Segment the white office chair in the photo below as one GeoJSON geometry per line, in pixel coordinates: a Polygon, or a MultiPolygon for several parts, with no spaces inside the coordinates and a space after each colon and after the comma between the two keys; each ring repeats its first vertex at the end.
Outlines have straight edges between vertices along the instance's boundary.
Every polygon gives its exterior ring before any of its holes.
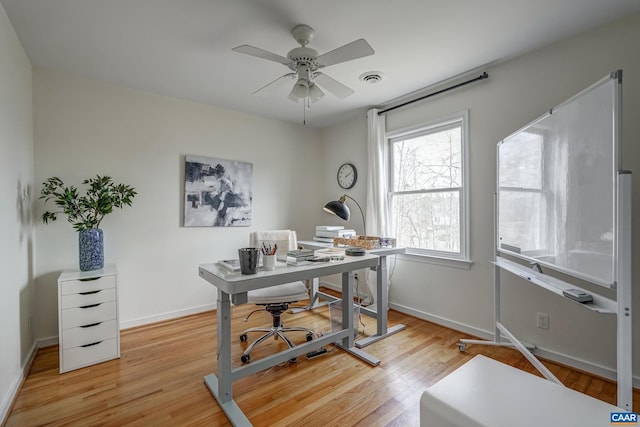
{"type": "MultiPolygon", "coordinates": [[[[281,315],[290,308],[288,304],[309,298],[307,288],[303,282],[298,281],[248,292],[248,303],[265,306],[263,309],[253,311],[246,317],[245,322],[254,313],[260,311],[268,311],[272,316],[272,326],[251,328],[244,331],[240,336],[240,340],[245,343],[248,339],[248,333],[255,332],[263,332],[264,334],[250,344],[242,354],[241,360],[244,364],[250,362],[250,352],[258,345],[273,336],[275,340],[280,338],[291,348],[295,346],[291,340],[286,336],[284,332],[306,332],[306,341],[312,341],[314,330],[302,327],[284,327],[281,321],[281,315]]],[[[272,247],[277,246],[277,258],[285,257],[288,250],[297,248],[297,239],[296,232],[291,230],[274,230],[268,231],[254,232],[250,234],[250,246],[260,248],[263,243],[272,247]]]]}

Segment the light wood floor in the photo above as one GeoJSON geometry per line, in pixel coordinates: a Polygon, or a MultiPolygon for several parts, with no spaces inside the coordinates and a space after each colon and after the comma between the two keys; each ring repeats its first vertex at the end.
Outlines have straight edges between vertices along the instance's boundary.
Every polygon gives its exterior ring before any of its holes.
{"type": "MultiPolygon", "coordinates": [[[[131,426],[226,426],[230,424],[203,382],[203,377],[216,369],[216,341],[215,312],[209,312],[121,332],[121,358],[60,375],[58,371],[58,346],[48,347],[39,351],[6,422],[6,426],[76,425],[131,426]]],[[[535,374],[535,369],[518,353],[511,349],[471,345],[464,354],[459,352],[456,343],[467,335],[393,311],[389,312],[389,325],[402,323],[408,326],[405,330],[367,347],[366,351],[382,360],[380,366],[372,367],[338,349],[333,349],[327,354],[310,360],[300,357],[297,363],[274,367],[234,383],[234,396],[239,406],[255,426],[417,426],[419,422],[419,397],[424,390],[479,353],[535,374]]],[[[552,372],[569,387],[615,405],[617,388],[611,382],[545,361],[552,372]]],[[[329,331],[328,308],[293,315],[285,314],[284,322],[329,331]]],[[[270,320],[268,313],[255,313],[247,324],[241,319],[254,307],[240,306],[233,309],[233,338],[248,326],[269,324],[270,320]]],[[[282,345],[281,341],[271,341],[253,355],[253,361],[282,345]]],[[[366,335],[375,332],[374,320],[364,317],[366,335]]],[[[234,359],[237,365],[244,345],[237,340],[234,359]]],[[[634,390],[634,409],[640,408],[640,393],[634,390]]]]}

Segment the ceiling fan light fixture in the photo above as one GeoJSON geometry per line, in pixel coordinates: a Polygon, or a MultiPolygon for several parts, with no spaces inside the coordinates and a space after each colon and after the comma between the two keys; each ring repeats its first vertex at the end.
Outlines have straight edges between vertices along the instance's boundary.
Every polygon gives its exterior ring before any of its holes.
{"type": "Polygon", "coordinates": [[[310,100],[312,103],[317,101],[324,97],[324,93],[316,84],[312,83],[309,88],[309,92],[308,92],[310,100]]]}
{"type": "Polygon", "coordinates": [[[302,99],[308,96],[309,90],[309,86],[308,82],[304,79],[303,78],[299,78],[294,86],[292,90],[292,94],[300,99],[302,99]]]}

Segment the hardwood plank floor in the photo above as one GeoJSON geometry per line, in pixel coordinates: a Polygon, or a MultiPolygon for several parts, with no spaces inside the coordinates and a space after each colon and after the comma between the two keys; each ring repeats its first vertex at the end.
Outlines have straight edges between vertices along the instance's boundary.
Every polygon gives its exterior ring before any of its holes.
{"type": "MultiPolygon", "coordinates": [[[[58,346],[53,346],[39,350],[6,421],[5,426],[80,426],[226,426],[230,424],[205,385],[202,378],[216,369],[216,320],[214,311],[165,322],[121,331],[121,358],[60,375],[58,371],[58,346]]],[[[390,310],[389,325],[406,324],[405,330],[369,346],[365,350],[383,361],[379,367],[373,367],[338,349],[330,348],[327,354],[308,360],[301,356],[297,362],[271,368],[233,383],[236,402],[255,426],[417,426],[419,422],[419,398],[424,390],[479,353],[532,373],[537,373],[525,358],[513,349],[470,345],[465,353],[458,352],[457,341],[467,335],[390,310]]],[[[569,387],[609,403],[616,402],[616,386],[609,381],[546,361],[548,368],[569,387]]],[[[234,362],[238,367],[244,346],[237,338],[245,328],[270,323],[269,313],[255,313],[246,324],[243,319],[254,306],[238,306],[233,309],[234,362]]],[[[286,324],[310,327],[318,331],[330,331],[327,307],[294,315],[286,314],[283,320],[286,324]]],[[[257,349],[251,357],[255,360],[284,345],[281,341],[269,341],[257,349]]],[[[367,335],[375,332],[375,320],[362,316],[367,335]]],[[[640,409],[640,392],[634,392],[634,409],[640,409]]],[[[298,343],[304,341],[304,334],[292,335],[298,343]]]]}

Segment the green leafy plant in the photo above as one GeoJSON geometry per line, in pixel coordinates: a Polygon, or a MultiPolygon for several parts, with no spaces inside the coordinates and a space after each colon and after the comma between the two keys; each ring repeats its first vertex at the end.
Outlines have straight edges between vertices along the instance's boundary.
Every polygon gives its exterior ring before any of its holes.
{"type": "Polygon", "coordinates": [[[98,228],[105,215],[111,213],[114,208],[121,208],[132,205],[132,200],[137,193],[133,187],[123,184],[115,184],[111,177],[98,175],[94,178],[86,179],[81,183],[89,186],[85,194],[81,196],[75,186],[65,186],[62,180],[57,177],[50,178],[43,183],[40,199],[45,199],[45,204],[51,199],[60,209],[56,211],[45,211],[42,215],[42,220],[46,224],[50,221],[55,221],[58,214],[65,214],[75,230],[80,231],[93,228],[98,228]]]}

